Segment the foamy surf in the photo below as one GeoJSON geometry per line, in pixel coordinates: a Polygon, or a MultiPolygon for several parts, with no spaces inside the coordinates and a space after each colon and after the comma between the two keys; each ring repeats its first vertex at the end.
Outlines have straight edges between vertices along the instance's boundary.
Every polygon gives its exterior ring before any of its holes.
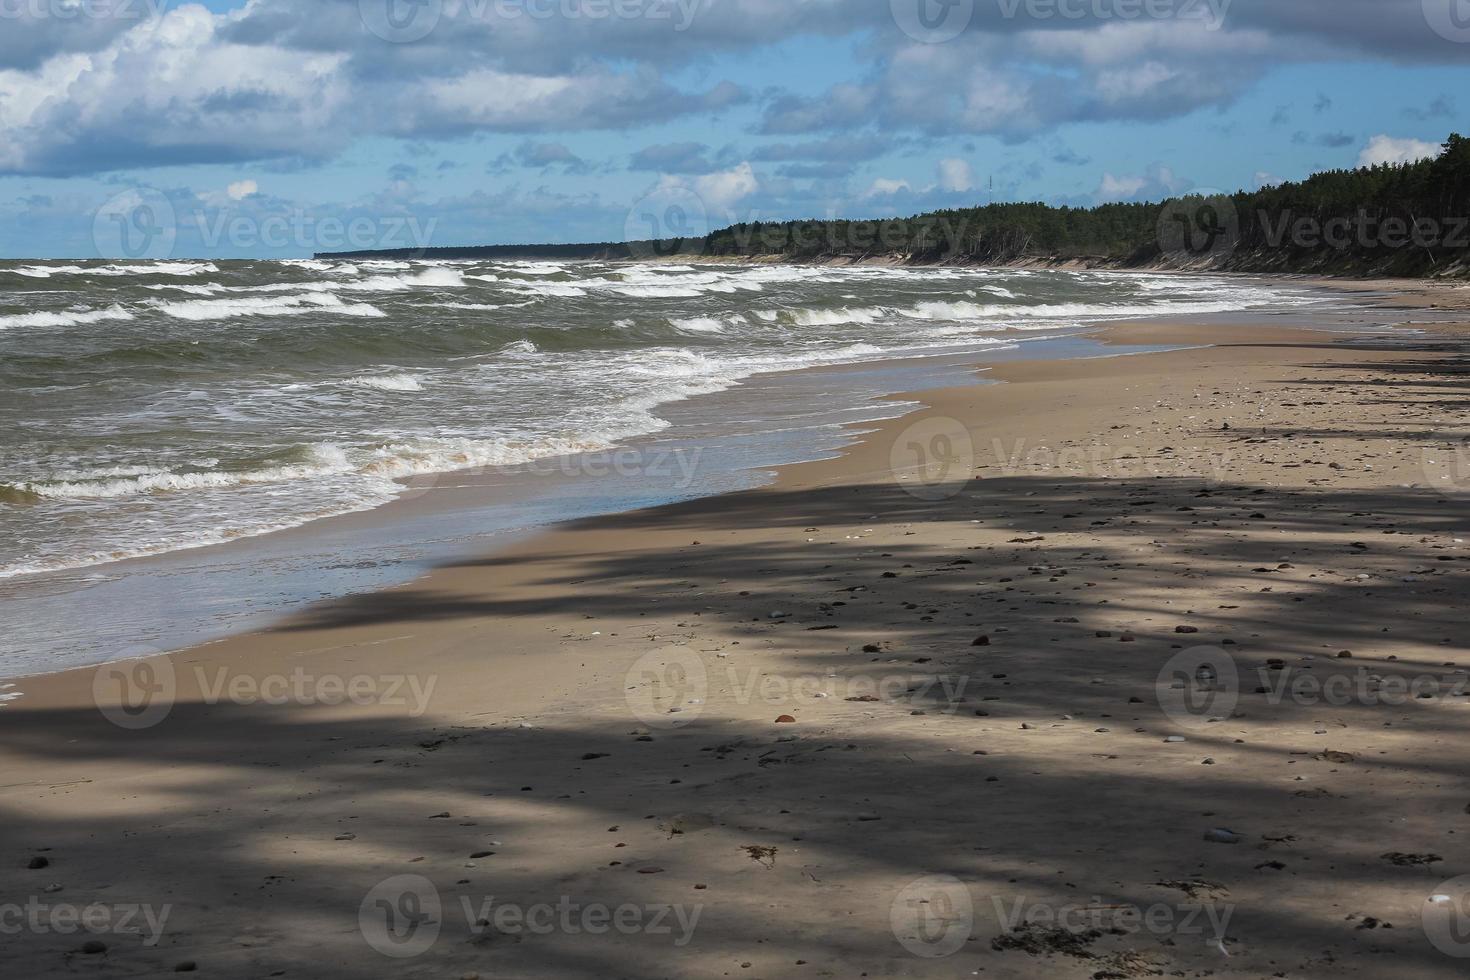
{"type": "Polygon", "coordinates": [[[0,578],[232,541],[384,504],[404,490],[399,480],[468,467],[518,465],[551,456],[606,450],[666,428],[669,404],[735,389],[756,376],[809,367],[992,350],[1119,317],[1289,307],[1314,300],[1297,287],[1239,280],[1013,270],[463,261],[361,260],[228,263],[0,263],[7,294],[3,314],[7,395],[0,408],[0,578]]]}

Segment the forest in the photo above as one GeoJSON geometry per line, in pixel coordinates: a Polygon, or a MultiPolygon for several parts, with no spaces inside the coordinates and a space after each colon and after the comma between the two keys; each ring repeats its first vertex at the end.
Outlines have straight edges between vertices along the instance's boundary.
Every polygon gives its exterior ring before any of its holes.
{"type": "Polygon", "coordinates": [[[877,220],[816,220],[738,223],[703,236],[638,242],[438,248],[382,253],[341,253],[324,257],[359,257],[372,254],[432,258],[648,259],[665,258],[811,262],[882,261],[906,264],[1062,264],[1119,268],[1146,267],[1366,275],[1437,276],[1470,274],[1470,139],[1452,133],[1438,157],[1413,162],[1322,172],[1300,180],[1227,195],[1184,195],[1161,202],[1105,204],[1089,208],[1057,207],[1038,202],[1002,203],[877,220]]]}

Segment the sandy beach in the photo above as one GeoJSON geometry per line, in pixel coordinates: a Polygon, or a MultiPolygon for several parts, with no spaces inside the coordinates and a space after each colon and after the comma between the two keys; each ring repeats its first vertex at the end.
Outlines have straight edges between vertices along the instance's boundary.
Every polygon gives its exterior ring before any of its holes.
{"type": "Polygon", "coordinates": [[[389,591],[326,604],[268,630],[167,656],[23,679],[0,715],[0,817],[6,826],[0,947],[8,975],[147,977],[181,970],[211,977],[1463,977],[1470,944],[1452,925],[1470,873],[1470,766],[1460,754],[1469,671],[1464,344],[1448,326],[1410,343],[1253,324],[1226,327],[1142,322],[1098,330],[1109,344],[1195,345],[1167,353],[998,365],[977,385],[911,395],[923,408],[872,429],[841,458],[787,467],[764,489],[568,523],[389,591]]]}

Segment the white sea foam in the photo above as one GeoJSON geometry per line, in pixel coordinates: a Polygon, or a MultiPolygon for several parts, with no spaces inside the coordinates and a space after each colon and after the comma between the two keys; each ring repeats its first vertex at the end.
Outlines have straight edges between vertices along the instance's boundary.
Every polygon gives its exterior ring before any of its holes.
{"type": "Polygon", "coordinates": [[[882,308],[867,308],[823,309],[801,309],[792,312],[793,319],[796,324],[802,326],[822,326],[846,324],[862,324],[873,323],[888,312],[882,308]]]}
{"type": "Polygon", "coordinates": [[[151,262],[146,264],[130,265],[113,264],[87,267],[75,265],[45,266],[25,266],[10,270],[16,274],[32,278],[50,278],[56,275],[84,275],[110,277],[145,275],[187,276],[208,273],[219,273],[219,268],[212,263],[151,262]]]}
{"type": "Polygon", "coordinates": [[[726,323],[717,318],[709,317],[692,317],[690,318],[669,318],[669,322],[674,328],[682,331],[698,333],[722,333],[726,328],[726,323]]]}
{"type": "Polygon", "coordinates": [[[348,384],[390,392],[416,392],[424,390],[423,376],[405,373],[377,375],[364,375],[349,379],[348,384]]]}
{"type": "Polygon", "coordinates": [[[53,312],[41,312],[13,315],[0,315],[0,329],[15,327],[68,327],[110,321],[126,321],[135,319],[134,314],[120,305],[115,305],[105,309],[95,310],[77,310],[53,312]]]}
{"type": "Polygon", "coordinates": [[[292,297],[267,298],[261,297],[201,300],[157,304],[160,311],[172,317],[193,321],[211,321],[243,316],[288,316],[327,312],[335,315],[380,318],[387,314],[369,304],[347,304],[332,293],[311,293],[292,297]]]}
{"type": "Polygon", "coordinates": [[[351,471],[352,467],[342,449],[333,443],[311,447],[311,461],[237,472],[217,471],[182,473],[155,470],[137,475],[91,479],[42,481],[14,484],[19,488],[44,498],[59,499],[108,499],[164,492],[176,492],[298,480],[351,471]]]}

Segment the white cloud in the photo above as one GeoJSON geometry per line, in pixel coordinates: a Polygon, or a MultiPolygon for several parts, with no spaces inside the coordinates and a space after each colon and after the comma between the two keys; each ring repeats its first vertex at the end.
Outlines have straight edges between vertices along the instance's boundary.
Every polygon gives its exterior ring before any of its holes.
{"type": "Polygon", "coordinates": [[[877,178],[861,196],[866,199],[884,196],[891,196],[901,192],[910,191],[911,187],[908,181],[900,179],[877,178]]]}
{"type": "Polygon", "coordinates": [[[1369,167],[1381,164],[1402,164],[1439,156],[1443,149],[1440,145],[1409,138],[1395,138],[1382,134],[1372,137],[1361,153],[1359,159],[1359,167],[1369,167]]]}
{"type": "Polygon", "coordinates": [[[1131,200],[1163,200],[1190,189],[1189,182],[1178,177],[1170,168],[1156,163],[1148,168],[1144,174],[1115,176],[1111,173],[1105,173],[1094,196],[1097,203],[1131,200]]]}
{"type": "Polygon", "coordinates": [[[945,158],[938,163],[939,185],[942,190],[950,192],[966,192],[972,190],[975,186],[972,168],[968,161],[956,158],[945,158]]]}
{"type": "Polygon", "coordinates": [[[232,183],[227,188],[227,195],[233,200],[239,201],[249,196],[257,193],[259,189],[256,181],[248,179],[232,183]]]}
{"type": "Polygon", "coordinates": [[[759,188],[759,182],[749,162],[744,162],[733,169],[697,177],[694,182],[695,191],[710,208],[728,211],[741,200],[755,193],[759,188]]]}
{"type": "Polygon", "coordinates": [[[1135,176],[1116,177],[1110,173],[1105,173],[1096,195],[1101,199],[1109,199],[1114,200],[1132,197],[1145,187],[1147,182],[1144,178],[1135,176]]]}

